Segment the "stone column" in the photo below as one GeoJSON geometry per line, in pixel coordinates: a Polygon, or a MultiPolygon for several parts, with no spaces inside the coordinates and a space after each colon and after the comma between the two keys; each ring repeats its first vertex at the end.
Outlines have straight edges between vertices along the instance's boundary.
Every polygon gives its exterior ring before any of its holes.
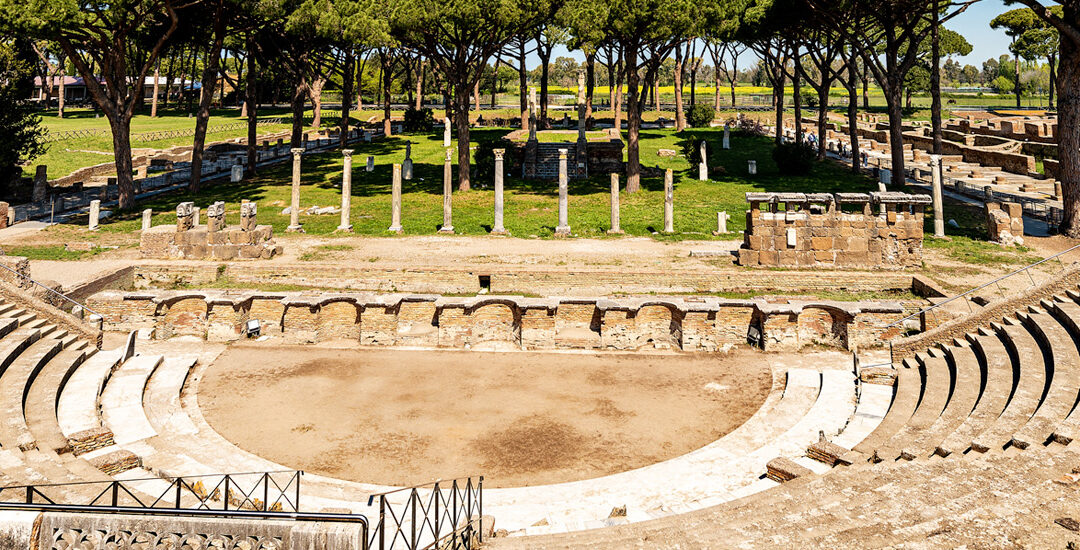
{"type": "Polygon", "coordinates": [[[495,159],[494,190],[494,222],[491,234],[496,235],[509,235],[508,231],[504,228],[504,199],[503,195],[504,191],[504,159],[505,149],[493,149],[495,159]]]}
{"type": "Polygon", "coordinates": [[[722,146],[724,150],[730,150],[730,125],[727,123],[725,123],[724,130],[722,146]]]}
{"type": "Polygon", "coordinates": [[[292,179],[290,218],[290,224],[286,230],[290,232],[302,232],[303,230],[299,221],[300,203],[300,191],[301,161],[302,155],[305,150],[304,148],[291,148],[293,156],[292,179]]]}
{"type": "Polygon", "coordinates": [[[664,212],[664,233],[673,233],[673,173],[671,169],[666,169],[664,177],[664,189],[665,193],[664,212]]]}
{"type": "Polygon", "coordinates": [[[10,207],[9,203],[0,201],[0,229],[6,228],[12,224],[9,221],[9,212],[14,212],[14,208],[10,207]]]}
{"type": "Polygon", "coordinates": [[[454,232],[452,221],[452,160],[453,150],[448,148],[445,152],[444,168],[443,175],[443,224],[438,233],[453,234],[454,232]]]}
{"type": "Polygon", "coordinates": [[[145,209],[142,213],[142,230],[145,231],[150,229],[152,225],[152,209],[145,209]]]}
{"type": "Polygon", "coordinates": [[[607,233],[612,234],[623,234],[620,225],[620,207],[619,202],[620,186],[618,173],[610,173],[610,214],[611,226],[607,233]]]}
{"type": "Polygon", "coordinates": [[[368,156],[366,162],[365,171],[368,172],[373,172],[374,168],[375,161],[375,157],[373,156],[368,156]]]}
{"type": "Polygon", "coordinates": [[[726,211],[717,212],[717,229],[712,235],[717,236],[728,233],[727,226],[727,221],[729,217],[726,211]]]}
{"type": "Polygon", "coordinates": [[[942,159],[940,155],[930,155],[933,206],[934,214],[934,237],[944,237],[944,226],[942,178],[942,159]]]}
{"type": "Polygon", "coordinates": [[[579,69],[577,74],[578,80],[578,88],[577,101],[579,105],[584,105],[586,98],[586,89],[585,91],[586,83],[586,76],[584,70],[579,69]]]}
{"type": "Polygon", "coordinates": [[[47,193],[47,165],[37,165],[33,182],[32,197],[32,201],[36,203],[45,201],[47,193]]]}
{"type": "Polygon", "coordinates": [[[444,117],[444,123],[443,146],[445,148],[451,147],[451,143],[452,139],[450,119],[444,117]]]}
{"type": "Polygon", "coordinates": [[[193,225],[195,226],[199,225],[200,221],[200,213],[201,209],[197,206],[193,206],[193,225]]]}
{"type": "Polygon", "coordinates": [[[559,222],[555,232],[555,236],[569,236],[572,231],[568,223],[568,178],[567,161],[568,149],[559,149],[559,172],[558,176],[559,196],[558,212],[559,222]]]}
{"type": "Polygon", "coordinates": [[[402,234],[401,215],[401,194],[402,188],[401,169],[401,165],[397,164],[393,164],[392,171],[392,192],[391,215],[391,224],[387,231],[402,234]]]}
{"type": "Polygon", "coordinates": [[[225,227],[225,206],[223,201],[216,201],[207,207],[207,231],[211,233],[222,231],[225,227]]]}
{"type": "Polygon", "coordinates": [[[586,134],[586,106],[582,103],[577,107],[578,123],[578,142],[582,143],[587,141],[586,134]]]}
{"type": "Polygon", "coordinates": [[[402,165],[402,176],[403,180],[409,181],[413,179],[413,162],[411,158],[411,141],[406,141],[406,149],[405,158],[402,165]]]}
{"type": "Polygon", "coordinates": [[[700,157],[701,159],[698,166],[698,173],[699,181],[707,181],[709,178],[708,174],[707,153],[707,149],[706,142],[703,140],[700,145],[700,157]]]}
{"type": "Polygon", "coordinates": [[[101,200],[91,200],[89,207],[89,212],[88,229],[91,231],[95,231],[99,229],[100,207],[101,200]]]}
{"type": "Polygon", "coordinates": [[[342,180],[341,213],[340,223],[336,230],[341,231],[349,231],[353,228],[350,222],[351,198],[352,162],[352,156],[353,150],[349,149],[342,150],[344,164],[342,180]]]}

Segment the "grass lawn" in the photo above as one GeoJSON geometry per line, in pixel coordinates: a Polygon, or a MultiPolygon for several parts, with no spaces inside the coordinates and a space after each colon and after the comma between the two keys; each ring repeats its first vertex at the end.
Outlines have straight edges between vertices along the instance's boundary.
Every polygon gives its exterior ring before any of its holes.
{"type": "MultiPolygon", "coordinates": [[[[630,235],[653,235],[659,239],[713,238],[717,211],[724,210],[732,216],[727,228],[733,232],[744,229],[745,191],[870,191],[877,188],[873,180],[853,175],[838,164],[820,163],[808,177],[787,177],[779,175],[770,155],[772,140],[764,137],[733,136],[733,150],[723,151],[719,146],[723,130],[703,129],[676,133],[670,130],[642,131],[641,156],[644,165],[675,170],[675,235],[659,235],[654,232],[663,225],[663,188],[662,177],[643,178],[641,192],[620,196],[622,228],[630,235]],[[657,155],[658,148],[681,150],[683,142],[695,135],[709,141],[710,167],[722,167],[725,173],[713,174],[714,180],[701,182],[685,157],[663,158],[657,155]],[[758,160],[759,175],[749,177],[746,166],[749,159],[758,160]]],[[[408,135],[355,147],[351,220],[356,234],[385,235],[390,222],[390,164],[403,162],[406,138],[413,142],[415,179],[403,183],[403,224],[406,235],[434,235],[442,221],[442,132],[427,135],[408,135]],[[376,170],[369,174],[362,169],[367,155],[376,156],[376,170]]],[[[290,200],[290,166],[279,166],[238,184],[219,184],[195,196],[177,195],[155,198],[137,207],[154,209],[154,225],[175,223],[175,204],[190,199],[202,208],[219,199],[226,202],[229,223],[239,223],[239,201],[246,198],[260,203],[259,222],[273,224],[276,235],[283,235],[289,219],[280,213],[290,200]]],[[[557,219],[557,184],[550,181],[527,181],[511,175],[506,178],[505,225],[517,237],[552,238],[557,219]]],[[[569,221],[576,236],[606,237],[609,226],[609,175],[600,173],[588,179],[570,181],[569,221]]],[[[339,205],[342,158],[337,152],[304,157],[301,197],[301,207],[339,205]]],[[[486,235],[492,222],[493,194],[490,181],[474,181],[472,191],[453,193],[454,225],[457,234],[486,235]]],[[[119,212],[102,223],[103,232],[135,232],[140,226],[139,212],[119,212]]],[[[332,234],[339,222],[339,215],[300,216],[308,234],[332,234]]],[[[499,140],[508,129],[473,130],[473,142],[499,140]]]]}

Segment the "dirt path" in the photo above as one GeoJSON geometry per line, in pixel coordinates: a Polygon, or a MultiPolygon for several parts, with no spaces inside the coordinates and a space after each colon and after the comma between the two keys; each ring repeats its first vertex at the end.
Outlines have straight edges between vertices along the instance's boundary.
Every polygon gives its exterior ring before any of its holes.
{"type": "Polygon", "coordinates": [[[224,436],[247,450],[291,467],[357,481],[409,486],[439,478],[482,473],[491,487],[536,485],[596,477],[644,466],[695,450],[739,426],[762,404],[772,384],[770,366],[751,350],[736,350],[727,355],[699,355],[486,353],[453,351],[335,350],[304,347],[231,347],[209,367],[199,384],[199,402],[208,421],[224,436]]]}

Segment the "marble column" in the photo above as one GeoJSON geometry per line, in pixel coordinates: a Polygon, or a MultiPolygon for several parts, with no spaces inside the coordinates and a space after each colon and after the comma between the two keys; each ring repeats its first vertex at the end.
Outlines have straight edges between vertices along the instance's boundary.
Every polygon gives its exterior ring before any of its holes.
{"type": "Polygon", "coordinates": [[[703,140],[700,145],[700,159],[698,167],[698,176],[700,181],[707,181],[709,178],[708,174],[707,153],[707,149],[706,142],[703,140]]]}
{"type": "Polygon", "coordinates": [[[352,161],[352,156],[353,150],[349,149],[342,149],[344,163],[342,179],[341,214],[340,223],[336,230],[341,231],[351,231],[352,227],[350,221],[351,199],[352,161]]]}
{"type": "Polygon", "coordinates": [[[664,233],[673,233],[673,174],[672,169],[666,169],[664,177],[664,190],[665,194],[664,199],[664,233]]]}
{"type": "Polygon", "coordinates": [[[608,231],[609,234],[623,234],[620,224],[620,207],[619,203],[620,195],[619,173],[610,173],[610,223],[611,227],[608,231]]]}
{"type": "Polygon", "coordinates": [[[145,231],[150,229],[152,224],[152,209],[145,209],[142,213],[142,230],[145,231]]]}
{"type": "Polygon", "coordinates": [[[453,150],[448,148],[445,152],[444,168],[443,173],[443,224],[438,233],[453,234],[454,232],[452,221],[452,162],[453,150]]]}
{"type": "Polygon", "coordinates": [[[496,235],[509,235],[508,231],[504,228],[504,159],[505,149],[494,149],[493,151],[495,158],[494,191],[494,222],[491,234],[496,235]]]}
{"type": "Polygon", "coordinates": [[[393,164],[392,171],[392,192],[391,215],[391,224],[387,231],[402,234],[401,215],[401,195],[402,189],[401,164],[393,164]]]}
{"type": "Polygon", "coordinates": [[[577,101],[579,105],[584,105],[586,98],[586,75],[584,70],[578,70],[577,79],[578,82],[577,101]]]}
{"type": "Polygon", "coordinates": [[[291,203],[290,210],[290,224],[285,231],[292,232],[302,232],[303,230],[299,221],[300,205],[300,193],[301,159],[305,148],[293,148],[291,151],[293,155],[292,178],[291,203]]]}
{"type": "Polygon", "coordinates": [[[567,170],[568,153],[568,149],[559,149],[559,164],[558,185],[559,191],[558,216],[559,220],[555,232],[555,236],[568,236],[572,233],[568,221],[568,168],[567,170]]]}
{"type": "Polygon", "coordinates": [[[444,118],[444,123],[443,146],[445,148],[451,147],[451,142],[452,138],[451,129],[450,119],[445,117],[444,118]]]}
{"type": "Polygon", "coordinates": [[[91,231],[95,231],[99,229],[100,209],[101,200],[91,200],[89,207],[88,229],[91,231]]]}
{"type": "Polygon", "coordinates": [[[730,218],[726,211],[721,211],[717,213],[717,230],[713,232],[713,236],[717,236],[725,234],[728,232],[727,227],[727,220],[730,218]]]}
{"type": "Polygon", "coordinates": [[[942,157],[933,153],[930,157],[933,207],[934,213],[934,237],[944,237],[944,226],[942,178],[942,157]]]}

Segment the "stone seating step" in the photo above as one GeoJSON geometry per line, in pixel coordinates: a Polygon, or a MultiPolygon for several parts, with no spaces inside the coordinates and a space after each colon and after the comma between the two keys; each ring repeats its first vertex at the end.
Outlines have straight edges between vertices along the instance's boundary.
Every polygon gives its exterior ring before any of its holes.
{"type": "MultiPolygon", "coordinates": [[[[1061,322],[1069,331],[1075,341],[1080,341],[1080,306],[1073,300],[1080,299],[1080,295],[1070,290],[1067,297],[1056,297],[1053,306],[1053,310],[1061,322]]],[[[1075,407],[1055,429],[1054,438],[1057,442],[1068,445],[1075,439],[1080,438],[1080,407],[1075,407]]]]}
{"type": "Polygon", "coordinates": [[[1014,367],[1018,373],[1015,389],[1007,406],[989,428],[972,441],[971,448],[979,452],[1003,449],[1011,440],[1013,435],[1031,418],[1038,406],[1044,390],[1046,377],[1046,369],[1042,353],[1034,337],[1018,320],[1010,319],[1012,321],[1002,325],[995,324],[994,328],[1001,334],[1006,345],[1011,348],[1011,356],[1015,356],[1014,367]]]}
{"type": "Polygon", "coordinates": [[[1080,389],[1080,356],[1071,335],[1055,316],[1032,307],[1025,324],[1047,352],[1049,385],[1041,402],[1034,414],[1012,438],[1012,445],[1022,449],[1048,441],[1058,426],[1075,407],[1080,389]]]}
{"type": "Polygon", "coordinates": [[[32,329],[21,327],[0,339],[0,373],[4,370],[28,347],[40,339],[40,331],[36,329],[32,329]]]}
{"type": "Polygon", "coordinates": [[[939,419],[947,404],[952,388],[952,376],[951,367],[945,358],[945,354],[940,349],[931,349],[926,353],[917,355],[918,366],[923,386],[922,396],[914,412],[905,424],[887,441],[875,450],[879,459],[886,461],[898,459],[904,448],[921,439],[924,432],[939,419]]]}
{"type": "Polygon", "coordinates": [[[1003,343],[997,333],[991,330],[981,329],[977,335],[969,334],[967,339],[980,361],[986,381],[975,407],[959,427],[946,437],[936,450],[937,454],[943,456],[966,451],[970,446],[973,439],[984,431],[998,418],[1008,402],[1014,379],[1011,360],[1003,343]]]}
{"type": "Polygon", "coordinates": [[[15,447],[25,450],[35,447],[36,443],[27,426],[24,411],[24,400],[30,382],[43,366],[62,350],[60,341],[49,338],[43,338],[29,346],[0,373],[0,447],[15,447]]]}
{"type": "Polygon", "coordinates": [[[199,432],[188,415],[183,411],[180,401],[180,396],[189,373],[196,362],[197,356],[170,356],[165,358],[147,382],[144,398],[144,407],[147,419],[158,434],[189,435],[199,432]]]}
{"type": "Polygon", "coordinates": [[[850,463],[863,462],[870,457],[876,448],[886,441],[908,421],[918,405],[922,387],[920,376],[918,370],[911,367],[909,362],[905,362],[897,371],[893,400],[887,414],[873,431],[853,448],[853,452],[846,455],[845,461],[850,463]]]}
{"type": "Polygon", "coordinates": [[[97,353],[82,364],[70,377],[60,392],[57,409],[58,423],[64,436],[69,437],[78,432],[101,427],[101,422],[98,412],[98,405],[101,391],[112,371],[122,358],[123,350],[108,350],[97,353]]]}
{"type": "Polygon", "coordinates": [[[941,415],[913,441],[909,441],[904,445],[901,457],[909,460],[930,457],[942,441],[957,428],[972,411],[979,397],[979,391],[982,386],[982,374],[977,356],[966,341],[957,341],[945,349],[955,377],[951,395],[941,415]]]}
{"type": "Polygon", "coordinates": [[[162,355],[137,355],[120,364],[101,393],[101,414],[103,425],[113,433],[114,441],[119,445],[152,437],[158,434],[147,420],[143,405],[143,396],[148,379],[163,360],[162,355]]]}
{"type": "Polygon", "coordinates": [[[57,420],[57,407],[60,393],[69,378],[84,361],[95,353],[96,349],[78,349],[74,346],[70,346],[48,362],[32,380],[25,399],[26,405],[24,411],[27,425],[35,439],[39,448],[59,451],[67,449],[67,442],[57,420]]]}
{"type": "Polygon", "coordinates": [[[893,387],[880,384],[861,383],[858,401],[854,415],[838,436],[832,440],[832,443],[851,449],[872,433],[888,413],[893,395],[893,387]]]}

